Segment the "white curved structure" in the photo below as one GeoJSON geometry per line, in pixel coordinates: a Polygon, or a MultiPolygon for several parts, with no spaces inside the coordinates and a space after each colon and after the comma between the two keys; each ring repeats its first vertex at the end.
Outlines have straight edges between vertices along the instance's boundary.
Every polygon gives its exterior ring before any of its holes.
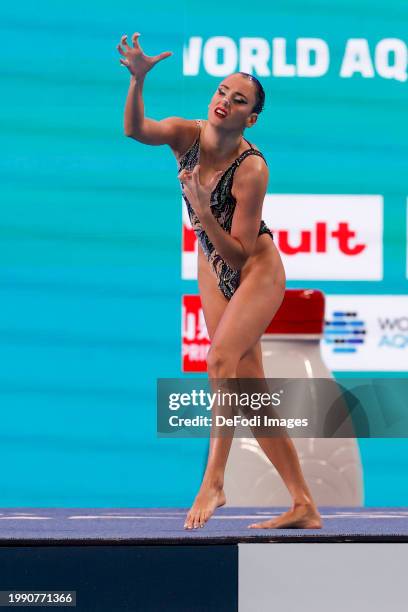
{"type": "MultiPolygon", "coordinates": [[[[363,479],[360,455],[356,438],[292,438],[297,450],[304,475],[317,505],[356,506],[363,506],[363,479]]],[[[248,437],[234,437],[225,475],[225,490],[228,506],[291,506],[291,497],[277,471],[266,456],[247,428],[248,437]]],[[[323,362],[320,347],[321,334],[288,334],[265,334],[262,338],[263,359],[266,378],[332,378],[331,374],[323,362]]]]}

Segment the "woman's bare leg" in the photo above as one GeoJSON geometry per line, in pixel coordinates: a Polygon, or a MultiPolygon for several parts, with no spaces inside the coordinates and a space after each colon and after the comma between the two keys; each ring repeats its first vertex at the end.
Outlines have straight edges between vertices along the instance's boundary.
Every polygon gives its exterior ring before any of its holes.
{"type": "MultiPolygon", "coordinates": [[[[223,489],[225,468],[233,438],[215,436],[211,434],[206,470],[198,493],[191,508],[187,515],[184,527],[189,529],[203,526],[213,513],[216,508],[225,504],[226,500],[223,489]]],[[[198,265],[198,279],[200,291],[201,303],[203,310],[207,329],[211,342],[220,320],[228,304],[228,300],[223,295],[217,285],[213,272],[209,269],[209,265],[202,252],[199,250],[198,265]]]]}
{"type": "MultiPolygon", "coordinates": [[[[281,270],[271,279],[271,266],[275,263],[264,259],[259,266],[253,266],[247,274],[242,274],[240,287],[230,302],[226,300],[219,290],[212,273],[202,262],[199,268],[199,280],[202,303],[207,326],[212,343],[208,366],[210,378],[260,378],[264,377],[259,339],[267,325],[279,307],[283,298],[285,288],[281,270]]],[[[293,498],[293,506],[291,510],[275,520],[263,522],[256,527],[299,527],[319,528],[320,518],[302,474],[295,447],[289,438],[271,438],[257,437],[259,443],[282,477],[293,498]]],[[[203,526],[217,507],[225,503],[225,496],[223,491],[224,473],[232,438],[215,437],[211,439],[207,466],[202,485],[192,507],[187,515],[185,528],[203,526]]]]}
{"type": "MultiPolygon", "coordinates": [[[[311,493],[303,475],[297,452],[292,440],[289,436],[267,437],[260,436],[254,427],[253,434],[263,451],[277,470],[292,497],[292,508],[278,517],[264,522],[250,525],[253,528],[318,528],[322,526],[319,514],[312,497],[311,493]]],[[[258,342],[256,346],[239,362],[238,375],[240,379],[251,378],[257,379],[257,393],[269,393],[270,391],[266,382],[262,360],[261,342],[258,342]]]]}

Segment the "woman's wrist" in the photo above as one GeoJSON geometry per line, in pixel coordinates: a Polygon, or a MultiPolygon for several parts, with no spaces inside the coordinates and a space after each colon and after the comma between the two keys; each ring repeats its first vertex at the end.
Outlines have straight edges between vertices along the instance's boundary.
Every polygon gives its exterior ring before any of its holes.
{"type": "Polygon", "coordinates": [[[146,75],[138,76],[131,74],[130,77],[130,84],[133,85],[142,85],[144,80],[146,75]]]}
{"type": "Polygon", "coordinates": [[[201,216],[205,217],[206,219],[214,216],[211,211],[210,204],[211,204],[210,200],[204,199],[206,200],[200,200],[200,204],[199,207],[201,214],[201,216]]]}
{"type": "Polygon", "coordinates": [[[210,200],[200,201],[200,206],[199,208],[200,212],[198,216],[199,216],[200,221],[214,220],[218,223],[215,219],[210,208],[210,200]]]}

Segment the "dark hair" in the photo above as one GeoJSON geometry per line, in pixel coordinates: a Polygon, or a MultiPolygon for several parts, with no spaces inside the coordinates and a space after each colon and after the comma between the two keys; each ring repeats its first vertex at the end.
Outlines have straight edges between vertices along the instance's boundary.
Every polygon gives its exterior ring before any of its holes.
{"type": "Polygon", "coordinates": [[[261,113],[264,107],[265,99],[265,92],[260,82],[257,78],[250,74],[245,72],[240,72],[238,73],[250,80],[254,83],[256,91],[256,102],[252,112],[257,113],[257,114],[261,113]]]}

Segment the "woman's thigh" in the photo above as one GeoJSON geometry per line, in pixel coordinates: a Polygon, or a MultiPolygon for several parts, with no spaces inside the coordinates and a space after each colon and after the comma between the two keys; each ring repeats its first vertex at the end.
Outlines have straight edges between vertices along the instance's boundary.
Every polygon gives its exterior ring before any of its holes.
{"type": "Polygon", "coordinates": [[[238,376],[257,377],[263,376],[260,338],[281,304],[285,289],[285,278],[282,263],[275,247],[274,251],[267,256],[259,258],[242,270],[240,284],[231,300],[227,300],[219,289],[216,277],[204,255],[199,253],[198,262],[198,279],[202,306],[208,332],[212,344],[212,348],[233,355],[238,364],[238,376]]]}
{"type": "MultiPolygon", "coordinates": [[[[198,276],[201,301],[205,320],[210,339],[212,340],[218,325],[229,303],[218,287],[214,273],[210,269],[207,260],[200,262],[198,276]]],[[[250,348],[240,360],[238,368],[238,377],[263,377],[262,358],[261,344],[259,340],[254,346],[250,348]]]]}
{"type": "Polygon", "coordinates": [[[225,308],[216,328],[212,341],[212,349],[231,358],[237,363],[250,351],[255,348],[266,328],[275,315],[281,304],[285,293],[285,285],[282,281],[281,259],[275,264],[275,253],[261,257],[242,270],[240,285],[225,308]]]}
{"type": "Polygon", "coordinates": [[[198,280],[201,302],[208,333],[211,341],[214,335],[219,322],[229,303],[218,287],[216,276],[212,271],[208,262],[204,255],[199,253],[198,262],[198,280]]]}

